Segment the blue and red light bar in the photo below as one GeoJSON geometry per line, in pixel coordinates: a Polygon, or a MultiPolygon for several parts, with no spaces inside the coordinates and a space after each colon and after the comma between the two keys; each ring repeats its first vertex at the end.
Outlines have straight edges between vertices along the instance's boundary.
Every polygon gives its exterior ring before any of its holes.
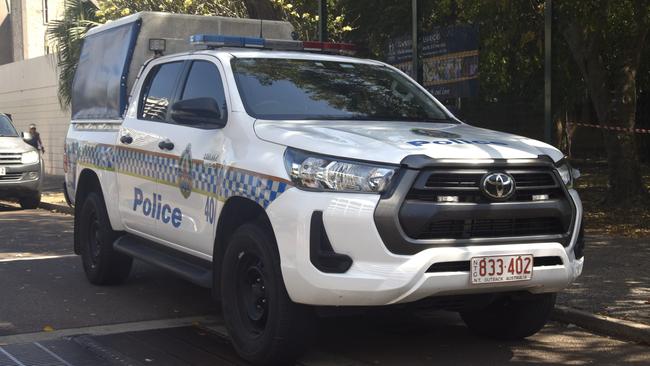
{"type": "Polygon", "coordinates": [[[356,50],[354,44],[311,41],[302,41],[271,39],[262,38],[204,34],[191,35],[189,40],[191,44],[198,48],[211,48],[226,47],[249,48],[302,51],[347,54],[353,54],[356,50]]]}

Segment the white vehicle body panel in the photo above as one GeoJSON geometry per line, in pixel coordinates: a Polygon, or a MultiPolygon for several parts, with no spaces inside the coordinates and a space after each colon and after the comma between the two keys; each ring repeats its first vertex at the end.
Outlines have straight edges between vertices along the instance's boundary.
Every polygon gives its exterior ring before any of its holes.
{"type": "Polygon", "coordinates": [[[74,205],[80,174],[85,170],[93,171],[97,176],[101,184],[105,202],[107,202],[107,210],[113,229],[118,230],[124,230],[123,223],[116,200],[119,195],[113,157],[119,126],[115,121],[101,123],[97,122],[89,124],[85,122],[72,121],[68,131],[65,144],[66,163],[65,170],[65,177],[67,193],[74,205]],[[82,152],[88,149],[93,149],[95,153],[92,159],[82,152]]]}

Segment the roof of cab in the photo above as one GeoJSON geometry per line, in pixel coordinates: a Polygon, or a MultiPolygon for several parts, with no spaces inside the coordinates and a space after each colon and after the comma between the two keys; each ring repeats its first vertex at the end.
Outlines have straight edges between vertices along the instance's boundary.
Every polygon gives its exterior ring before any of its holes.
{"type": "Polygon", "coordinates": [[[218,56],[225,56],[233,58],[265,58],[288,59],[311,60],[317,60],[338,62],[357,63],[380,65],[385,64],[377,60],[358,58],[350,56],[304,51],[286,51],[266,49],[256,49],[225,47],[219,47],[219,48],[204,50],[185,52],[167,55],[160,57],[160,59],[176,57],[186,55],[196,55],[204,54],[218,56]]]}

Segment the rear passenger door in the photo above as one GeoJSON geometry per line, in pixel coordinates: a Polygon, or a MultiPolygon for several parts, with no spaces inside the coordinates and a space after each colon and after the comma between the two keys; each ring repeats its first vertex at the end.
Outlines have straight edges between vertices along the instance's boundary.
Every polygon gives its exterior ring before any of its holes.
{"type": "Polygon", "coordinates": [[[171,135],[167,132],[169,124],[169,110],[177,91],[178,83],[186,65],[183,60],[154,63],[144,74],[146,78],[138,91],[134,91],[132,98],[137,99],[137,110],[130,108],[120,129],[116,143],[116,167],[119,198],[119,209],[124,226],[130,231],[151,239],[160,239],[158,233],[161,222],[172,227],[180,226],[182,212],[177,211],[170,198],[161,193],[160,187],[166,184],[176,184],[174,156],[161,145],[171,135]]]}
{"type": "Polygon", "coordinates": [[[171,121],[166,130],[167,136],[174,145],[174,149],[169,152],[173,157],[178,178],[177,185],[161,185],[160,191],[165,198],[170,200],[183,212],[182,225],[177,228],[170,225],[161,225],[158,231],[161,238],[171,244],[181,246],[187,251],[197,254],[208,260],[212,258],[215,228],[217,222],[219,173],[223,171],[220,162],[229,150],[223,131],[224,125],[228,120],[229,102],[226,97],[226,87],[221,65],[217,58],[211,56],[195,55],[188,60],[181,78],[175,102],[201,98],[210,98],[216,103],[220,112],[219,123],[208,123],[196,121],[171,121]]]}

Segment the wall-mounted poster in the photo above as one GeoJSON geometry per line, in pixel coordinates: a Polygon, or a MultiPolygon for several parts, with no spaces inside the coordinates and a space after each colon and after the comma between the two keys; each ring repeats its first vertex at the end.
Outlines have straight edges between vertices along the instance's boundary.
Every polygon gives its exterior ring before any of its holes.
{"type": "Polygon", "coordinates": [[[413,78],[415,78],[415,74],[413,73],[412,56],[412,38],[409,36],[401,36],[390,39],[388,43],[386,57],[386,62],[394,66],[407,74],[413,78]]]}
{"type": "Polygon", "coordinates": [[[439,27],[422,35],[421,42],[422,85],[437,97],[445,98],[462,97],[470,97],[478,95],[478,64],[479,60],[478,43],[478,32],[476,26],[462,25],[446,27],[439,27]]]}

